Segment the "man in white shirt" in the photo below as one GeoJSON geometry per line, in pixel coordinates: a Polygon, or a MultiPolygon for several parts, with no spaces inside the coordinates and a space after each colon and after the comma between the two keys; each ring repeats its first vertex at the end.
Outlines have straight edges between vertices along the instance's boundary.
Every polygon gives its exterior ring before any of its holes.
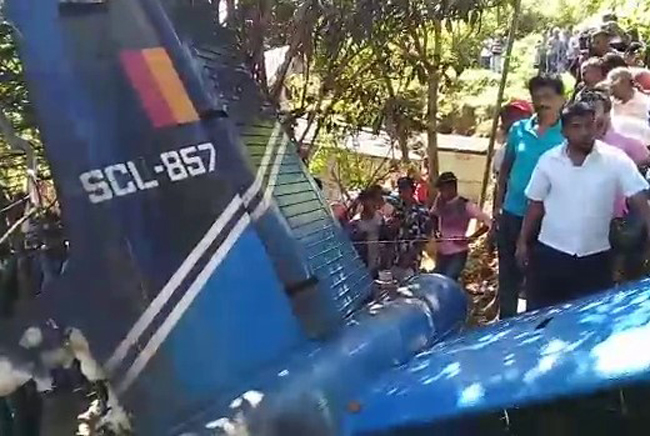
{"type": "Polygon", "coordinates": [[[566,108],[562,113],[563,133],[568,142],[548,151],[540,158],[526,191],[529,203],[517,247],[517,258],[527,269],[529,284],[527,297],[529,310],[544,307],[581,297],[610,287],[613,283],[609,237],[609,232],[617,194],[621,191],[646,222],[646,230],[650,228],[650,209],[645,191],[649,187],[631,159],[621,151],[596,139],[597,125],[593,107],[583,102],[578,102],[566,108]],[[541,222],[541,231],[533,250],[528,249],[541,222]]]}

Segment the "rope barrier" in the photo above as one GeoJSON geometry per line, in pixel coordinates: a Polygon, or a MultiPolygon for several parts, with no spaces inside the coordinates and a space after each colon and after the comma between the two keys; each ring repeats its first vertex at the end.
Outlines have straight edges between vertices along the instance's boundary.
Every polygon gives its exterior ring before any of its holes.
{"type": "Polygon", "coordinates": [[[4,244],[8,239],[16,230],[20,228],[21,225],[35,214],[39,210],[38,208],[34,208],[27,213],[20,219],[13,224],[9,229],[0,239],[0,245],[4,244]]]}
{"type": "Polygon", "coordinates": [[[391,244],[407,242],[426,242],[424,243],[433,242],[437,243],[442,242],[470,242],[469,238],[461,238],[423,238],[409,239],[389,240],[367,241],[360,241],[352,242],[353,245],[360,245],[383,244],[391,244]]]}
{"type": "Polygon", "coordinates": [[[0,214],[4,213],[23,203],[29,199],[29,195],[28,195],[23,198],[19,200],[18,200],[2,209],[0,209],[0,214]]]}

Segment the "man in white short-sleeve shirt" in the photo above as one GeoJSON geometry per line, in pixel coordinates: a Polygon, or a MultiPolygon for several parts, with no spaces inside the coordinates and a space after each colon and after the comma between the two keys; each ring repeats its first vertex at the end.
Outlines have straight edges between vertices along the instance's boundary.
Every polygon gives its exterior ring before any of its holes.
{"type": "Polygon", "coordinates": [[[597,125],[593,107],[585,103],[576,103],[566,108],[562,114],[563,132],[567,142],[546,152],[539,160],[526,191],[529,202],[517,248],[517,256],[520,262],[526,265],[529,280],[528,307],[532,309],[549,306],[609,288],[613,283],[609,237],[610,224],[614,214],[614,205],[618,191],[622,192],[629,201],[630,205],[638,211],[650,229],[650,210],[646,193],[648,184],[638,171],[633,161],[620,150],[595,139],[597,134],[597,125]],[[530,243],[541,222],[541,229],[537,242],[529,253],[530,243]]]}

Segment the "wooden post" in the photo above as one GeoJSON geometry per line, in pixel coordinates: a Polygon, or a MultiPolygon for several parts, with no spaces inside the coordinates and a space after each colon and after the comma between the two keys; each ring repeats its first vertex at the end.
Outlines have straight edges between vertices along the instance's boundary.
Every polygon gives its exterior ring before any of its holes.
{"type": "Polygon", "coordinates": [[[514,10],[507,43],[502,74],[495,107],[495,111],[493,116],[491,133],[487,151],[487,155],[486,164],[483,176],[480,199],[480,207],[483,208],[487,195],[487,188],[489,183],[497,131],[499,123],[499,117],[507,80],[510,64],[512,50],[518,26],[521,7],[521,0],[514,0],[514,10]]]}
{"type": "Polygon", "coordinates": [[[430,201],[434,198],[436,190],[435,184],[439,174],[438,133],[437,135],[438,125],[437,119],[438,113],[438,104],[440,73],[440,67],[442,47],[442,20],[436,17],[434,21],[434,44],[433,63],[428,70],[427,87],[427,153],[429,169],[428,173],[430,188],[430,201]]]}

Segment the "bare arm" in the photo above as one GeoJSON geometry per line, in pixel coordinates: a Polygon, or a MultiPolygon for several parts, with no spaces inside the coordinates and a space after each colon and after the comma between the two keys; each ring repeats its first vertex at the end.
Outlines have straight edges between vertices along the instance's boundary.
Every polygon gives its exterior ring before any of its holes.
{"type": "Polygon", "coordinates": [[[478,229],[468,238],[470,241],[474,241],[484,234],[490,230],[492,222],[490,216],[486,213],[481,210],[475,203],[468,202],[466,208],[467,211],[470,217],[477,220],[480,225],[478,229]]]}
{"type": "Polygon", "coordinates": [[[545,213],[543,202],[530,200],[523,222],[521,232],[519,238],[519,243],[526,244],[530,243],[538,228],[545,213]]]}
{"type": "Polygon", "coordinates": [[[488,232],[491,228],[491,226],[484,223],[482,223],[480,227],[471,235],[468,238],[470,242],[477,240],[478,238],[488,232]]]}
{"type": "Polygon", "coordinates": [[[514,161],[514,157],[513,154],[506,151],[499,173],[497,183],[495,196],[493,206],[493,217],[496,218],[500,215],[504,200],[508,182],[514,161]]]}
{"type": "Polygon", "coordinates": [[[532,241],[535,234],[540,225],[542,218],[544,217],[545,211],[543,202],[530,200],[523,222],[521,232],[517,244],[517,250],[516,255],[519,262],[522,267],[527,265],[529,257],[528,252],[529,245],[532,241]]]}
{"type": "Polygon", "coordinates": [[[647,231],[650,238],[650,206],[648,202],[648,196],[645,190],[630,197],[628,200],[632,208],[634,208],[642,217],[646,225],[646,233],[647,231]]]}
{"type": "Polygon", "coordinates": [[[650,207],[648,204],[648,182],[643,178],[632,160],[627,155],[621,154],[617,162],[617,166],[620,186],[630,205],[643,219],[646,225],[646,231],[650,233],[650,207]]]}

